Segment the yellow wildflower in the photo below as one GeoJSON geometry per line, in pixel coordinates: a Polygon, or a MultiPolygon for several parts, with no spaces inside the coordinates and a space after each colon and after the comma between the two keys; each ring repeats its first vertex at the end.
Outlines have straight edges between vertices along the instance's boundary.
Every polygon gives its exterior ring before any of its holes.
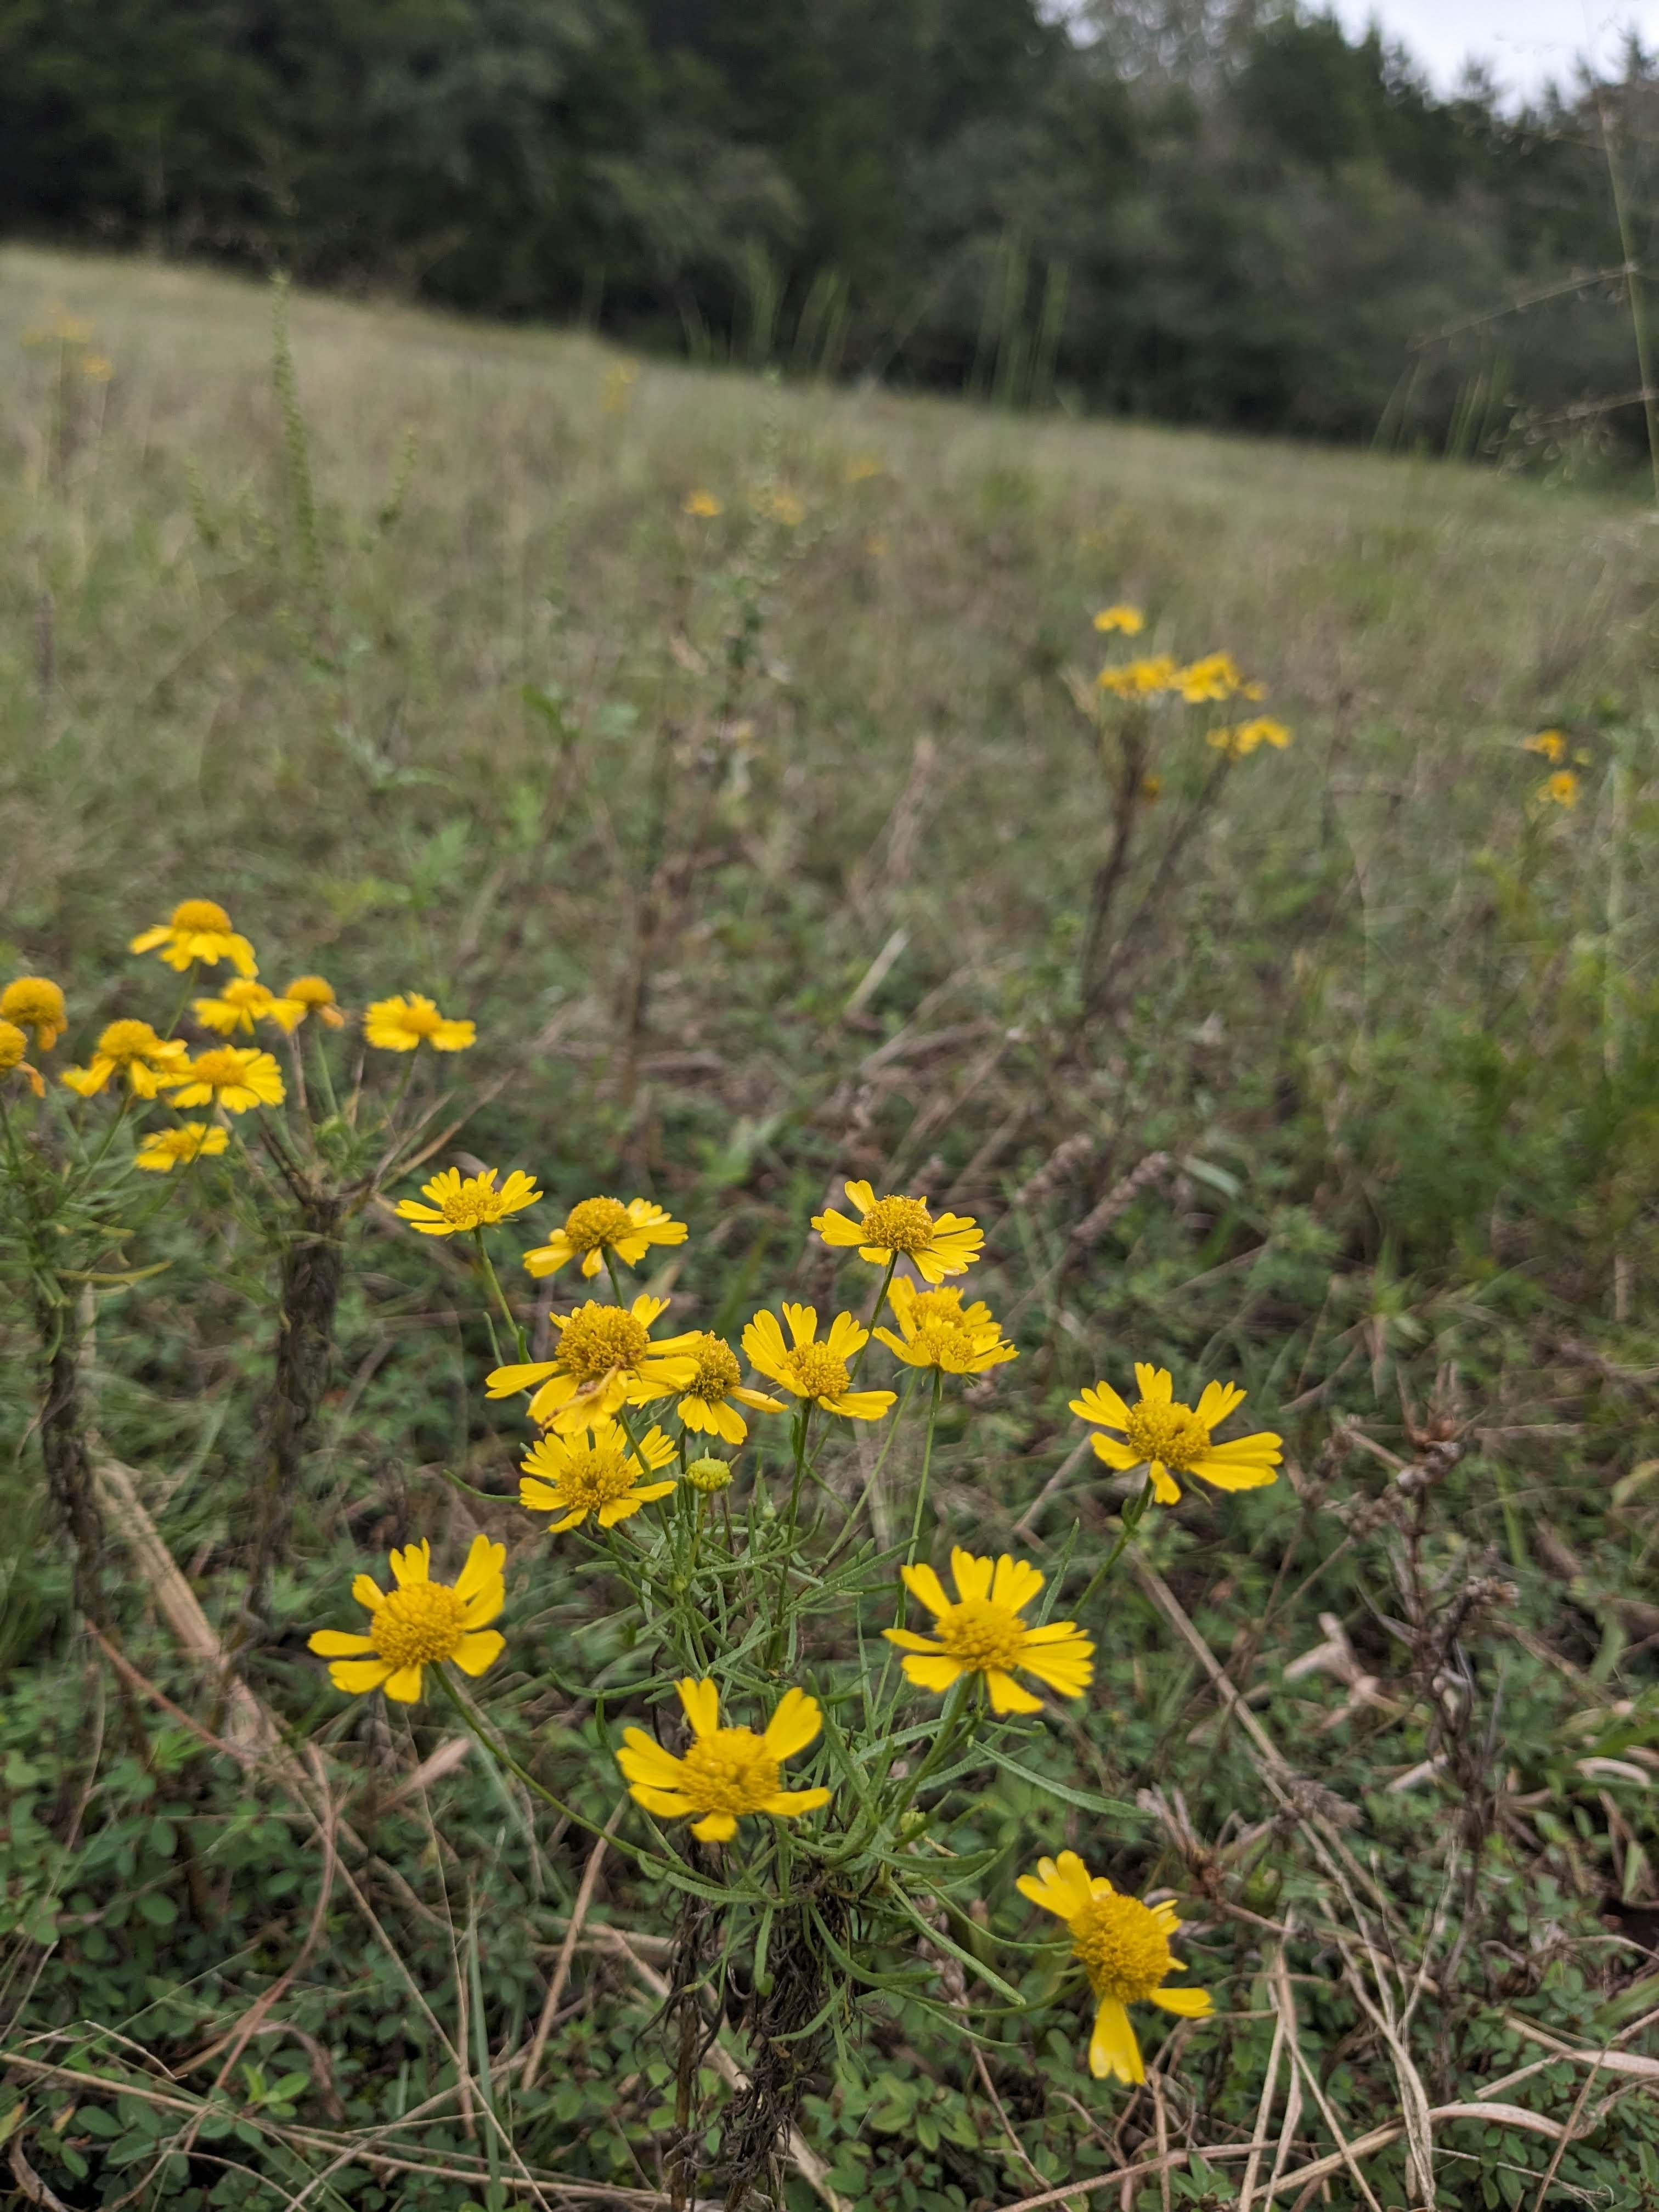
{"type": "Polygon", "coordinates": [[[1102,633],[1119,632],[1127,635],[1138,635],[1145,627],[1145,616],[1140,610],[1130,605],[1119,603],[1100,610],[1093,618],[1093,628],[1102,633]]]}
{"type": "Polygon", "coordinates": [[[1017,1358],[1017,1350],[1003,1340],[1000,1327],[982,1301],[963,1309],[961,1291],[952,1285],[919,1292],[907,1278],[899,1277],[890,1285],[889,1296],[902,1334],[878,1327],[872,1333],[902,1360],[913,1366],[940,1370],[950,1374],[982,1374],[994,1366],[1017,1358]]]}
{"type": "Polygon", "coordinates": [[[99,353],[88,352],[82,356],[80,365],[82,375],[88,380],[94,382],[106,382],[112,379],[114,373],[114,365],[107,356],[99,353]]]}
{"type": "Polygon", "coordinates": [[[873,456],[865,455],[856,457],[848,464],[845,473],[846,482],[850,485],[870,480],[884,473],[882,463],[873,456]]]}
{"type": "Polygon", "coordinates": [[[780,488],[770,497],[766,509],[772,518],[785,527],[796,528],[804,521],[805,512],[805,505],[797,494],[787,488],[780,488]]]}
{"type": "Polygon", "coordinates": [[[1206,742],[1212,748],[1224,751],[1234,761],[1247,758],[1263,743],[1276,750],[1284,750],[1290,744],[1292,733],[1286,726],[1269,718],[1261,717],[1235,726],[1215,728],[1207,732],[1206,742]]]}
{"type": "Polygon", "coordinates": [[[418,994],[401,994],[371,1004],[365,1015],[364,1035],[370,1047],[398,1052],[414,1051],[423,1041],[440,1052],[468,1049],[476,1041],[475,1024],[470,1019],[443,1018],[433,1000],[418,994]]]}
{"type": "Polygon", "coordinates": [[[711,1495],[731,1486],[733,1477],[731,1462],[712,1455],[703,1455],[690,1462],[685,1468],[685,1478],[696,1490],[706,1495],[711,1495]]]}
{"type": "Polygon", "coordinates": [[[310,1012],[315,1012],[325,1024],[331,1028],[339,1028],[344,1025],[346,1016],[338,1005],[333,988],[325,978],[316,975],[302,975],[291,981],[282,995],[286,1001],[298,1004],[303,1011],[298,1018],[303,1020],[310,1012]]]}
{"type": "Polygon", "coordinates": [[[171,1103],[181,1109],[213,1103],[236,1115],[256,1106],[282,1104],[286,1093],[279,1066],[270,1053],[255,1048],[227,1047],[207,1049],[191,1060],[178,1077],[168,1079],[174,1093],[171,1103]]]}
{"type": "Polygon", "coordinates": [[[529,1411],[533,1420],[567,1435],[615,1415],[623,1404],[647,1405],[691,1383],[697,1373],[697,1332],[653,1340],[648,1331],[669,1302],[641,1294],[629,1309],[589,1300],[569,1316],[550,1317],[561,1337],[554,1359],[503,1366],[491,1372],[486,1379],[487,1395],[497,1399],[533,1389],[529,1411]]]}
{"type": "Polygon", "coordinates": [[[972,1218],[947,1213],[933,1218],[924,1198],[890,1195],[878,1200],[869,1182],[849,1181],[843,1185],[846,1198],[860,1217],[856,1223],[834,1209],[812,1218],[811,1225],[832,1249],[857,1248],[863,1260],[884,1267],[899,1255],[909,1259],[929,1285],[938,1285],[947,1275],[963,1272],[978,1259],[984,1238],[972,1218]]]}
{"type": "Polygon", "coordinates": [[[723,513],[723,503],[712,491],[699,489],[690,492],[683,504],[683,511],[686,515],[703,519],[715,519],[723,513]]]}
{"type": "Polygon", "coordinates": [[[816,1740],[823,1725],[817,1701],[797,1687],[786,1691],[762,1736],[745,1728],[720,1728],[718,1690],[714,1681],[687,1677],[675,1684],[694,1739],[684,1758],[672,1756],[641,1729],[629,1728],[617,1758],[635,1800],[650,1812],[667,1818],[700,1814],[690,1832],[703,1842],[726,1841],[735,1833],[738,1818],[761,1813],[795,1818],[829,1803],[832,1792],[824,1787],[791,1791],[781,1788],[781,1763],[816,1740]]]}
{"type": "Polygon", "coordinates": [[[0,992],[0,1017],[33,1034],[35,1047],[43,1052],[52,1050],[66,1025],[67,1015],[64,992],[55,981],[40,976],[17,977],[0,992]]]}
{"type": "Polygon", "coordinates": [[[782,1310],[793,1342],[787,1347],[777,1319],[769,1311],[759,1311],[744,1331],[743,1346],[752,1366],[795,1395],[841,1417],[878,1420],[891,1408],[896,1395],[889,1390],[853,1391],[848,1361],[868,1341],[868,1332],[848,1313],[837,1315],[823,1343],[816,1341],[817,1316],[812,1308],[785,1303],[782,1310]]]}
{"type": "Polygon", "coordinates": [[[228,1143],[228,1133],[222,1126],[191,1121],[145,1133],[135,1154],[135,1167],[149,1171],[169,1172],[176,1166],[191,1163],[199,1157],[215,1157],[225,1152],[228,1143]]]}
{"type": "Polygon", "coordinates": [[[306,1008],[299,1001],[276,996],[264,984],[253,979],[238,978],[228,981],[219,995],[194,999],[191,1008],[199,1024],[228,1038],[240,1029],[252,1034],[258,1021],[269,1021],[288,1034],[304,1017],[306,1008]]]}
{"type": "Polygon", "coordinates": [[[371,1614],[367,1635],[319,1630],[308,1640],[311,1651],[331,1659],[330,1674],[337,1689],[358,1695],[383,1686],[388,1698],[406,1704],[420,1699],[423,1667],[451,1661],[468,1675],[481,1675],[506,1649],[503,1637],[488,1626],[503,1610],[505,1545],[476,1535],[462,1571],[453,1586],[429,1578],[430,1546],[425,1540],[388,1555],[396,1588],[386,1594],[368,1573],[356,1577],[351,1594],[371,1614]]]}
{"type": "Polygon", "coordinates": [[[1057,1859],[1040,1858],[1036,1875],[1020,1875],[1016,1886],[1028,1899],[1066,1923],[1077,1960],[1084,1966],[1098,2002],[1089,2053],[1091,2075],[1099,2079],[1111,2075],[1127,2084],[1145,2081],[1144,2068],[1127,2005],[1148,2000],[1169,2013],[1188,2018],[1204,2016],[1213,2009],[1210,1993],[1198,1988],[1164,1986],[1168,1975],[1186,1971],[1170,1949],[1169,1938],[1182,1924],[1171,1903],[1149,1905],[1116,1892],[1105,1876],[1090,1876],[1084,1861],[1073,1851],[1062,1851],[1057,1859]]]}
{"type": "Polygon", "coordinates": [[[524,1254],[525,1268],[537,1279],[550,1276],[573,1258],[580,1256],[584,1278],[591,1279],[601,1272],[608,1249],[623,1266],[635,1267],[652,1245],[678,1245],[689,1234],[685,1224],[672,1219],[662,1207],[639,1197],[624,1203],[611,1197],[599,1196],[580,1201],[570,1212],[562,1228],[554,1232],[546,1244],[524,1254]]]}
{"type": "Polygon", "coordinates": [[[1134,1371],[1140,1395],[1133,1408],[1103,1380],[1071,1402],[1071,1410],[1085,1421],[1122,1433],[1124,1443],[1107,1435],[1091,1439],[1094,1453],[1109,1466],[1121,1472],[1146,1465],[1156,1498],[1165,1505],[1177,1503],[1182,1493],[1170,1472],[1199,1476],[1221,1489],[1240,1490],[1273,1483],[1281,1458],[1279,1436],[1264,1431],[1217,1445],[1211,1433],[1243,1403],[1246,1394],[1236,1386],[1213,1382],[1206,1384],[1195,1409],[1173,1399],[1170,1371],[1137,1362],[1134,1371]]]}
{"type": "Polygon", "coordinates": [[[1571,769],[1560,769],[1550,775],[1538,788],[1536,797],[1570,810],[1577,805],[1580,794],[1580,780],[1571,769]]]}
{"type": "Polygon", "coordinates": [[[1223,700],[1243,690],[1245,680],[1228,653],[1218,651],[1176,671],[1175,684],[1188,704],[1223,700]]]}
{"type": "Polygon", "coordinates": [[[741,1384],[739,1363],[727,1344],[719,1335],[704,1332],[695,1336],[696,1375],[675,1407],[684,1427],[692,1432],[717,1435],[732,1445],[742,1444],[747,1435],[747,1425],[734,1409],[732,1401],[755,1410],[778,1413],[787,1410],[782,1401],[741,1384]]]}
{"type": "Polygon", "coordinates": [[[131,1093],[141,1098],[153,1099],[161,1089],[179,1079],[189,1057],[189,1047],[181,1040],[160,1038],[148,1022],[128,1018],[110,1023],[100,1034],[89,1066],[64,1070],[62,1080],[78,1094],[88,1097],[103,1091],[112,1075],[125,1073],[131,1093]]]}
{"type": "Polygon", "coordinates": [[[0,1020],[0,1078],[13,1073],[20,1073],[33,1090],[37,1097],[45,1097],[45,1084],[40,1073],[27,1062],[25,1055],[28,1048],[28,1038],[22,1029],[10,1021],[0,1020]]]}
{"type": "Polygon", "coordinates": [[[1148,773],[1142,775],[1139,789],[1139,795],[1145,803],[1149,805],[1157,804],[1163,788],[1163,778],[1156,773],[1148,773]]]}
{"type": "Polygon", "coordinates": [[[906,1652],[902,1670],[914,1684],[942,1693],[965,1674],[983,1674],[994,1714],[1038,1712],[1042,1702],[1014,1680],[1014,1670],[1027,1673],[1067,1698],[1081,1696],[1092,1678],[1093,1643],[1071,1620],[1030,1628],[1019,1615],[1043,1588],[1045,1577],[1037,1568],[1005,1554],[994,1561],[957,1547],[951,1553],[951,1570],[959,1600],[952,1603],[932,1566],[906,1566],[900,1570],[908,1589],[936,1616],[933,1638],[896,1627],[883,1631],[884,1637],[906,1652]]]}
{"type": "Polygon", "coordinates": [[[550,1534],[562,1533],[596,1514],[600,1528],[607,1529],[635,1513],[647,1503],[671,1493],[677,1485],[674,1478],[654,1483],[646,1479],[675,1457],[676,1446],[658,1426],[651,1428],[635,1455],[625,1430],[613,1419],[598,1420],[579,1441],[549,1433],[537,1441],[523,1461],[519,1503],[529,1510],[562,1513],[563,1517],[551,1523],[550,1534]]]}
{"type": "Polygon", "coordinates": [[[253,977],[258,970],[249,939],[234,931],[227,911],[215,902],[191,898],[176,906],[168,921],[144,931],[130,941],[130,951],[139,953],[155,950],[165,963],[182,974],[197,963],[210,967],[228,959],[243,977],[253,977]]]}
{"type": "Polygon", "coordinates": [[[1177,665],[1170,655],[1135,659],[1121,665],[1103,668],[1097,679],[1098,687],[1127,700],[1148,698],[1176,688],[1177,665]]]}
{"type": "Polygon", "coordinates": [[[427,1205],[405,1198],[396,1207],[397,1215],[412,1224],[419,1233],[443,1237],[492,1225],[540,1200],[542,1196],[532,1175],[514,1170],[499,1192],[495,1188],[496,1170],[492,1169],[464,1179],[459,1170],[453,1167],[441,1171],[422,1188],[422,1196],[432,1202],[427,1205]]]}
{"type": "Polygon", "coordinates": [[[1522,749],[1543,757],[1553,766],[1559,766],[1565,757],[1566,741],[1563,733],[1559,730],[1552,728],[1540,732],[1522,741],[1522,749]]]}

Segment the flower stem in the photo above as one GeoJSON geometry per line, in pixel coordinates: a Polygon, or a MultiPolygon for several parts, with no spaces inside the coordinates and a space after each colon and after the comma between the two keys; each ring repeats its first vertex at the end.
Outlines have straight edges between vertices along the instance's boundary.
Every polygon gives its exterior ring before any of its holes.
{"type": "Polygon", "coordinates": [[[481,1267],[489,1288],[501,1309],[514,1335],[520,1362],[527,1362],[528,1353],[526,1333],[512,1308],[488,1253],[483,1227],[479,1226],[472,1231],[481,1267]]]}
{"type": "Polygon", "coordinates": [[[1112,1548],[1089,1583],[1075,1606],[1075,1613],[1080,1616],[1092,1597],[1113,1571],[1152,1501],[1153,1492],[1150,1474],[1143,1488],[1137,1497],[1127,1501],[1121,1518],[1120,1531],[1112,1548]]]}

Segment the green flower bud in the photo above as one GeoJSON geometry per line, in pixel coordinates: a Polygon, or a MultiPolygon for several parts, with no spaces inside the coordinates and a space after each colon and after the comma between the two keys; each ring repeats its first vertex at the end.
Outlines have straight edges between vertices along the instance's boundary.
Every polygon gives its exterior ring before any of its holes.
{"type": "Polygon", "coordinates": [[[686,1479],[700,1492],[709,1495],[730,1486],[733,1479],[730,1462],[708,1455],[692,1461],[686,1468],[686,1479]]]}

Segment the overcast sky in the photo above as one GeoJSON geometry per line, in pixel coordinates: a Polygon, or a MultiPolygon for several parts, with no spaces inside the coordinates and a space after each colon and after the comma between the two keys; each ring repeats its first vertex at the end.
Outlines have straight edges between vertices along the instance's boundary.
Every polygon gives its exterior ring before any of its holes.
{"type": "Polygon", "coordinates": [[[1408,46],[1443,91],[1452,89],[1463,62],[1473,54],[1488,61],[1501,86],[1522,96],[1551,76],[1567,81],[1575,55],[1589,49],[1609,68],[1617,54],[1621,27],[1633,24],[1647,45],[1659,44],[1659,0],[1629,0],[1614,7],[1576,0],[1334,0],[1336,11],[1351,30],[1360,30],[1375,15],[1386,33],[1408,46]]]}

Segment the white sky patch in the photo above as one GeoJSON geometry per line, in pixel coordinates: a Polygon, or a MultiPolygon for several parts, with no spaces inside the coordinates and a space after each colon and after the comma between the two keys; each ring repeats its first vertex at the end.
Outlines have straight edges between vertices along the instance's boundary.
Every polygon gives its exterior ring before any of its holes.
{"type": "Polygon", "coordinates": [[[1575,59],[1589,52],[1604,74],[1616,74],[1623,31],[1633,27],[1649,49],[1659,45],[1659,0],[1626,0],[1613,9],[1575,0],[1334,0],[1335,11],[1352,35],[1364,31],[1373,18],[1380,21],[1385,37],[1404,44],[1443,94],[1455,89],[1464,63],[1472,58],[1484,61],[1511,101],[1523,99],[1553,78],[1567,89],[1576,82],[1575,59]]]}

